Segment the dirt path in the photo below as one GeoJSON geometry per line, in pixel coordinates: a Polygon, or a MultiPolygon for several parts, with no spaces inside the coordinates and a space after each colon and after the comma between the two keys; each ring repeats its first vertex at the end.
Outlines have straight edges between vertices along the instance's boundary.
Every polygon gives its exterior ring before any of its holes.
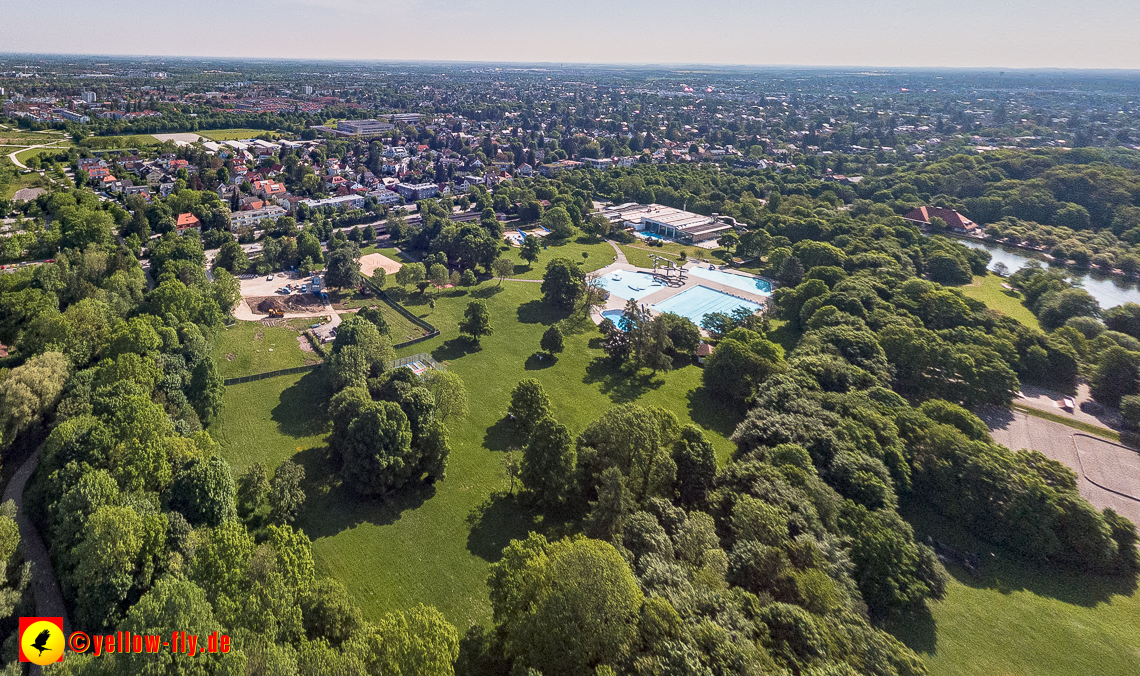
{"type": "Polygon", "coordinates": [[[37,617],[63,617],[65,635],[71,632],[71,624],[49,554],[38,532],[26,515],[23,505],[23,494],[27,482],[37,467],[43,451],[43,444],[22,465],[10,480],[3,493],[3,501],[13,500],[17,508],[17,519],[25,560],[32,562],[32,583],[37,617]]]}
{"type": "Polygon", "coordinates": [[[67,139],[61,139],[49,143],[24,147],[9,154],[8,157],[12,163],[21,169],[27,169],[28,167],[18,160],[17,155],[21,152],[41,148],[48,148],[53,146],[58,143],[62,142],[67,139]]]}

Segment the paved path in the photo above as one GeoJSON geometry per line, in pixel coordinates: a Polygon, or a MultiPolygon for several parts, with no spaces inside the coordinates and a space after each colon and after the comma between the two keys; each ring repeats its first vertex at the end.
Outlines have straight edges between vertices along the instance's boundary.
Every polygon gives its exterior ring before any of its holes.
{"type": "Polygon", "coordinates": [[[17,523],[19,527],[21,542],[25,560],[32,562],[32,587],[35,599],[36,615],[42,617],[63,617],[65,635],[71,632],[71,624],[49,554],[37,530],[27,517],[23,505],[23,494],[27,482],[39,463],[43,450],[42,444],[21,466],[10,480],[3,493],[3,501],[13,500],[17,508],[17,523]]]}
{"type": "Polygon", "coordinates": [[[47,144],[34,145],[21,148],[20,149],[9,154],[8,157],[13,164],[22,169],[28,169],[28,167],[18,160],[17,155],[21,152],[41,148],[48,148],[53,146],[58,143],[62,142],[66,139],[61,139],[47,144]]]}
{"type": "Polygon", "coordinates": [[[1078,489],[1082,496],[1099,509],[1110,507],[1136,524],[1140,524],[1140,455],[1131,449],[1081,433],[1061,424],[1019,412],[986,407],[978,415],[989,425],[993,441],[1015,450],[1028,448],[1039,451],[1048,457],[1064,464],[1076,473],[1078,489]]]}
{"type": "Polygon", "coordinates": [[[611,240],[607,240],[615,252],[616,255],[614,263],[619,263],[623,265],[629,265],[628,261],[624,253],[618,244],[611,240]]]}

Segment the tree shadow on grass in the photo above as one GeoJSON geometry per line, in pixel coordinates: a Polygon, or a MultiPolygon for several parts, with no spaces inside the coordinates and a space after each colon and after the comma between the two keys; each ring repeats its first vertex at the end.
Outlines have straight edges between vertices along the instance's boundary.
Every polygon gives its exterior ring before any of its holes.
{"type": "Polygon", "coordinates": [[[471,296],[477,298],[489,298],[503,291],[503,287],[500,285],[490,285],[488,286],[481,286],[471,291],[471,296]]]}
{"type": "Polygon", "coordinates": [[[280,432],[285,435],[296,438],[316,436],[328,431],[327,405],[332,393],[326,368],[318,368],[308,372],[294,384],[283,391],[276,406],[271,411],[271,418],[277,425],[280,432]]]}
{"type": "Polygon", "coordinates": [[[481,346],[470,339],[465,337],[451,338],[432,351],[432,357],[441,362],[453,360],[481,350],[481,346]]]}
{"type": "Polygon", "coordinates": [[[318,447],[297,453],[293,459],[305,468],[306,479],[303,485],[307,498],[295,524],[312,539],[332,536],[361,524],[388,525],[397,522],[404,511],[417,509],[436,494],[435,484],[414,483],[385,497],[360,495],[342,483],[339,474],[339,460],[330,453],[328,447],[318,447]]]}
{"type": "Polygon", "coordinates": [[[525,363],[524,368],[529,371],[540,370],[554,366],[557,362],[557,357],[541,351],[530,354],[525,363]]]}
{"type": "Polygon", "coordinates": [[[573,532],[573,520],[564,515],[556,514],[545,514],[527,501],[521,493],[521,489],[517,488],[513,495],[504,490],[494,493],[469,513],[466,520],[470,527],[467,545],[467,550],[491,564],[502,559],[502,550],[514,539],[524,539],[533,531],[546,536],[548,540],[555,540],[573,532]]]}
{"type": "Polygon", "coordinates": [[[890,619],[882,624],[881,628],[889,633],[902,642],[913,651],[927,654],[932,656],[937,654],[937,626],[929,608],[924,606],[922,609],[906,613],[899,617],[890,619]]]}
{"type": "Polygon", "coordinates": [[[975,577],[956,565],[947,566],[947,570],[957,582],[974,589],[991,589],[1003,594],[1024,591],[1065,603],[1091,608],[1110,601],[1113,596],[1130,596],[1138,590],[1136,576],[1103,576],[1066,570],[1054,565],[1037,565],[1000,546],[976,537],[962,526],[939,514],[930,506],[917,504],[913,501],[905,501],[899,512],[914,526],[916,540],[922,542],[928,537],[947,544],[962,552],[974,552],[981,561],[980,574],[975,577]]]}
{"type": "Polygon", "coordinates": [[[541,300],[531,300],[519,306],[517,312],[518,322],[526,324],[534,324],[551,325],[566,317],[565,311],[555,308],[541,300]]]}
{"type": "Polygon", "coordinates": [[[520,436],[514,422],[505,416],[486,429],[483,441],[483,446],[492,451],[506,451],[512,448],[517,448],[520,436]]]}
{"type": "Polygon", "coordinates": [[[602,393],[608,396],[614,403],[628,403],[636,400],[649,391],[660,388],[664,383],[664,379],[643,369],[634,370],[630,367],[614,368],[612,361],[606,357],[596,357],[587,367],[583,382],[587,384],[600,383],[602,393]]]}
{"type": "Polygon", "coordinates": [[[746,412],[740,405],[735,402],[725,400],[712,394],[708,389],[702,386],[690,391],[687,395],[689,414],[693,421],[704,428],[713,430],[726,437],[730,437],[746,412]]]}

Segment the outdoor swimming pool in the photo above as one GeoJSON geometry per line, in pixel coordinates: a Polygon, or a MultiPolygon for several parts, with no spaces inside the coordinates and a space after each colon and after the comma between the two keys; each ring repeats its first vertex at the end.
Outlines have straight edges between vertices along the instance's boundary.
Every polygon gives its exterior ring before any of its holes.
{"type": "Polygon", "coordinates": [[[615,296],[625,299],[632,299],[637,300],[656,291],[666,288],[664,284],[655,280],[650,273],[624,271],[615,271],[597,278],[598,284],[615,296]]]}
{"type": "Polygon", "coordinates": [[[606,310],[601,313],[603,319],[608,319],[616,325],[618,325],[621,319],[623,314],[623,310],[606,310]]]}
{"type": "Polygon", "coordinates": [[[756,303],[743,300],[705,286],[697,285],[652,306],[653,309],[663,313],[671,312],[687,318],[699,326],[705,315],[719,312],[727,314],[739,307],[744,307],[754,312],[760,310],[762,306],[756,303]]]}
{"type": "Polygon", "coordinates": [[[687,272],[691,275],[719,283],[737,289],[759,295],[768,296],[772,292],[771,284],[766,280],[715,270],[711,270],[706,267],[692,267],[687,272]]]}

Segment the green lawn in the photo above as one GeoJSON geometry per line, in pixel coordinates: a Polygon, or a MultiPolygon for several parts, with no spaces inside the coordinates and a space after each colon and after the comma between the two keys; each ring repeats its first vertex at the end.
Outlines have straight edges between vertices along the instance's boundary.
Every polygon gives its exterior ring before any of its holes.
{"type": "Polygon", "coordinates": [[[261,462],[271,471],[281,461],[306,450],[323,447],[328,428],[325,408],[329,398],[324,369],[304,373],[274,377],[226,387],[225,406],[222,417],[209,431],[221,446],[223,455],[238,475],[254,462],[261,462]]]}
{"type": "Polygon", "coordinates": [[[241,466],[245,457],[278,460],[294,453],[306,469],[308,501],[297,522],[312,537],[319,570],[345,582],[370,619],[421,602],[437,606],[459,628],[488,619],[490,610],[484,582],[488,564],[496,560],[503,546],[533,529],[561,533],[561,524],[542,523],[503,492],[510,486],[501,464],[506,451],[521,445],[504,416],[512,387],[525,377],[539,378],[551,398],[556,416],[576,433],[612,404],[626,402],[661,405],[675,412],[684,424],[694,420],[708,431],[720,458],[725,459],[733,447],[727,437],[741,417],[711,400],[699,389],[701,370],[694,365],[654,377],[647,371],[631,377],[615,372],[602,360],[593,323],[578,323],[566,339],[566,350],[555,363],[537,360],[540,335],[560,317],[541,303],[539,284],[485,281],[471,294],[439,297],[434,310],[417,294],[408,301],[409,309],[440,328],[442,336],[399,351],[401,355],[428,352],[465,380],[473,409],[465,420],[449,423],[452,450],[446,479],[433,487],[407,492],[385,502],[358,497],[340,486],[327,450],[311,444],[312,432],[324,424],[319,402],[329,399],[320,375],[273,379],[227,388],[227,408],[218,426],[231,461],[241,466]],[[457,324],[472,295],[485,299],[492,313],[495,332],[476,347],[457,335],[457,324]]]}
{"type": "Polygon", "coordinates": [[[974,276],[974,281],[970,284],[958,287],[966,296],[984,302],[988,307],[1011,317],[1028,326],[1040,328],[1037,318],[1031,311],[1022,304],[1020,292],[1008,291],[1002,288],[1003,278],[993,274],[988,274],[984,277],[974,276]]]}
{"type": "Polygon", "coordinates": [[[539,240],[547,248],[540,250],[538,258],[530,268],[520,256],[521,248],[511,247],[503,252],[503,257],[513,261],[515,265],[514,279],[541,279],[545,271],[546,265],[552,259],[561,257],[580,262],[584,271],[591,272],[613,263],[614,253],[612,247],[605,241],[595,243],[584,237],[578,239],[561,242],[539,240]],[[583,258],[582,253],[587,253],[589,257],[583,258]]]}
{"type": "Polygon", "coordinates": [[[268,134],[275,138],[282,136],[279,133],[266,130],[234,128],[236,129],[208,130],[204,130],[196,132],[200,135],[214,141],[221,141],[254,138],[260,135],[268,134]]]}
{"type": "Polygon", "coordinates": [[[99,150],[105,150],[141,148],[160,145],[160,141],[150,134],[136,134],[132,135],[89,136],[80,143],[84,146],[99,150]]]}
{"type": "Polygon", "coordinates": [[[223,378],[230,378],[301,366],[320,360],[314,353],[302,351],[298,341],[299,331],[289,328],[267,326],[260,322],[248,321],[238,321],[234,326],[221,330],[215,340],[214,357],[223,378]]]}
{"type": "MultiPolygon", "coordinates": [[[[4,185],[0,185],[0,199],[12,199],[16,192],[21,189],[31,187],[36,187],[41,178],[38,173],[29,173],[27,174],[18,173],[12,175],[8,183],[4,185]]],[[[12,167],[5,156],[4,160],[5,168],[12,167]]]]}
{"type": "Polygon", "coordinates": [[[944,520],[931,514],[911,511],[905,515],[914,523],[918,537],[929,535],[976,553],[983,559],[983,576],[976,580],[957,568],[950,569],[954,579],[944,600],[931,603],[930,615],[897,621],[887,628],[923,656],[934,676],[972,676],[980,673],[1019,676],[1070,676],[1075,675],[1120,676],[1140,674],[1140,596],[1131,585],[1119,580],[1046,573],[1005,555],[1002,551],[963,534],[944,520]]]}
{"type": "Polygon", "coordinates": [[[54,155],[58,153],[62,153],[66,154],[70,144],[68,141],[57,145],[44,148],[37,148],[29,150],[21,151],[16,155],[17,159],[26,164],[29,159],[34,156],[47,154],[54,155]]]}

